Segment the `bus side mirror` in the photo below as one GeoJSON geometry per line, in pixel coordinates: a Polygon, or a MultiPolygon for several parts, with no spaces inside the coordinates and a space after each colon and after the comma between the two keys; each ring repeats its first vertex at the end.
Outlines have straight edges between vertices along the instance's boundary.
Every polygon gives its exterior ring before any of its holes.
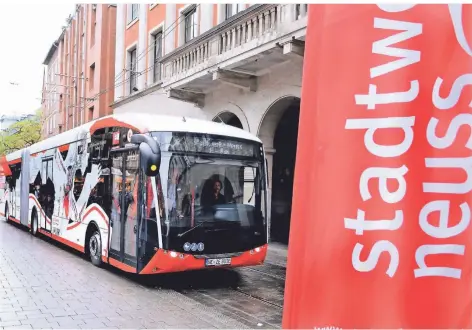
{"type": "Polygon", "coordinates": [[[139,145],[140,155],[140,160],[141,166],[143,170],[146,175],[151,177],[156,176],[159,172],[160,165],[161,159],[161,153],[159,144],[151,137],[148,135],[140,134],[136,134],[131,137],[130,142],[134,144],[139,145]]]}

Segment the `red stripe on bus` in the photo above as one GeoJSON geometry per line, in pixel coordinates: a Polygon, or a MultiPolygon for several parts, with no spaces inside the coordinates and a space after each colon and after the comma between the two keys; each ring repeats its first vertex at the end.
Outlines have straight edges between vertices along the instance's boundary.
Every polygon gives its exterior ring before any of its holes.
{"type": "Polygon", "coordinates": [[[67,151],[69,149],[70,145],[68,144],[60,146],[59,147],[59,152],[67,151]]]}
{"type": "Polygon", "coordinates": [[[68,227],[67,226],[67,230],[71,230],[77,227],[81,224],[83,223],[81,222],[76,222],[76,223],[68,227]]]}
{"type": "Polygon", "coordinates": [[[136,273],[136,268],[132,267],[112,258],[109,258],[109,264],[122,270],[128,272],[136,273]]]}
{"type": "Polygon", "coordinates": [[[20,220],[17,219],[11,216],[9,216],[9,220],[13,221],[19,224],[21,224],[20,220]]]}
{"type": "Polygon", "coordinates": [[[35,157],[39,155],[39,154],[43,154],[46,152],[44,151],[41,151],[34,153],[29,156],[34,157],[35,157]]]}
{"type": "Polygon", "coordinates": [[[9,167],[8,162],[6,158],[6,156],[2,156],[1,158],[0,156],[0,175],[9,176],[13,175],[9,167]]]}
{"type": "Polygon", "coordinates": [[[39,232],[44,235],[48,237],[51,237],[51,234],[48,232],[42,229],[38,229],[39,232]]]}
{"type": "Polygon", "coordinates": [[[123,127],[132,129],[139,132],[141,131],[137,128],[131,125],[113,118],[107,117],[109,118],[105,118],[97,120],[90,128],[90,134],[94,135],[93,134],[96,130],[108,127],[123,127]]]}
{"type": "Polygon", "coordinates": [[[61,237],[57,235],[53,234],[51,234],[51,238],[52,238],[57,241],[75,249],[83,253],[84,252],[84,248],[78,244],[75,243],[61,237]]]}
{"type": "Polygon", "coordinates": [[[29,197],[29,199],[33,200],[41,213],[41,215],[45,218],[47,223],[51,224],[51,220],[49,219],[48,218],[45,214],[35,196],[30,194],[29,197]]]}
{"type": "MultiPolygon", "coordinates": [[[[98,207],[94,205],[82,216],[82,219],[85,219],[91,212],[95,210],[99,213],[103,220],[106,224],[107,227],[109,227],[109,222],[107,221],[105,213],[98,207]]],[[[75,228],[81,224],[83,222],[81,221],[67,227],[67,230],[71,230],[75,228]]]]}

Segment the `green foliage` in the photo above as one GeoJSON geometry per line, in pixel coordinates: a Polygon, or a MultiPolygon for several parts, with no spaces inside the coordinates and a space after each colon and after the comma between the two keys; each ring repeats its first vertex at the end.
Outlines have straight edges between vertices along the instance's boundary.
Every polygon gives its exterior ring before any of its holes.
{"type": "Polygon", "coordinates": [[[25,147],[27,147],[41,140],[41,111],[37,109],[35,116],[19,121],[10,126],[8,129],[0,133],[0,156],[5,155],[25,147]]]}

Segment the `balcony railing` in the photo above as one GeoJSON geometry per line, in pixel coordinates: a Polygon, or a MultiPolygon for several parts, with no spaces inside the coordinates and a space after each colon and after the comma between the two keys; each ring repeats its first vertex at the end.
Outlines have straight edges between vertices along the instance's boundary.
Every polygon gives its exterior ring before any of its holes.
{"type": "Polygon", "coordinates": [[[201,35],[161,59],[162,73],[162,80],[164,85],[169,84],[237,55],[239,49],[241,53],[273,40],[286,34],[295,28],[306,27],[307,4],[269,4],[267,5],[254,5],[242,12],[232,17],[225,22],[201,35]]]}

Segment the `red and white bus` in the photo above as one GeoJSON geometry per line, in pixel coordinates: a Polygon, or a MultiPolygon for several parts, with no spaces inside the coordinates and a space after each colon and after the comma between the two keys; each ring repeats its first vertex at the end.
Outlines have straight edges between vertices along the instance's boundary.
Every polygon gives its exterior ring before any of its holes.
{"type": "Polygon", "coordinates": [[[264,262],[267,250],[267,170],[263,145],[259,139],[246,131],[223,124],[188,118],[132,113],[104,117],[0,158],[0,211],[7,220],[29,227],[32,235],[44,235],[89,255],[92,263],[97,266],[108,263],[127,272],[142,274],[164,273],[216,267],[234,267],[260,264],[264,262]]]}

